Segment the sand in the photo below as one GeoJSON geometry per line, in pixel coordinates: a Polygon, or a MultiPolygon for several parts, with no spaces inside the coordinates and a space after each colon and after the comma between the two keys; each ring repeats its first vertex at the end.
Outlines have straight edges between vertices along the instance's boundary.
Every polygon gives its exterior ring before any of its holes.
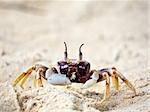
{"type": "Polygon", "coordinates": [[[95,1],[87,0],[78,1],[62,0],[52,1],[54,0],[22,0],[18,1],[12,0],[1,0],[0,3],[0,112],[99,112],[103,111],[110,112],[150,112],[150,68],[149,70],[150,62],[150,52],[149,45],[150,47],[149,32],[149,4],[148,0],[123,0],[125,1],[117,0],[113,1],[109,0],[105,1],[99,0],[95,1]],[[32,80],[35,74],[35,71],[25,84],[25,89],[23,90],[18,86],[13,88],[12,83],[19,74],[27,69],[32,65],[36,63],[42,63],[49,67],[53,66],[57,66],[57,61],[63,59],[64,45],[64,40],[68,45],[69,58],[78,58],[78,48],[83,43],[85,44],[82,49],[83,53],[83,58],[91,63],[91,69],[97,69],[115,66],[119,71],[123,73],[126,78],[130,80],[137,90],[137,96],[134,96],[133,92],[128,89],[124,83],[120,80],[120,89],[118,93],[111,84],[111,95],[108,101],[103,104],[99,103],[103,96],[105,86],[103,81],[88,89],[84,90],[79,88],[83,85],[74,83],[68,86],[55,86],[48,84],[41,88],[34,88],[32,80]]]}

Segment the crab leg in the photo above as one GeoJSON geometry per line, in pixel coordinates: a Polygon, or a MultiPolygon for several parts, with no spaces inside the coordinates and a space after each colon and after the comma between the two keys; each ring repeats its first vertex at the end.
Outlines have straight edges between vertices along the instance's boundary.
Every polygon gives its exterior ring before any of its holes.
{"type": "Polygon", "coordinates": [[[42,78],[38,79],[38,85],[39,87],[43,87],[42,80],[40,79],[42,78]]]}
{"type": "Polygon", "coordinates": [[[36,74],[39,75],[39,78],[37,79],[35,75],[34,81],[33,82],[34,83],[34,86],[36,88],[37,85],[38,83],[38,87],[43,87],[42,81],[44,81],[46,79],[42,78],[42,76],[40,76],[39,74],[36,74]],[[43,80],[42,80],[43,79],[43,80]]]}
{"type": "Polygon", "coordinates": [[[28,75],[25,75],[21,81],[20,87],[23,89],[25,88],[23,86],[25,82],[26,81],[30,74],[26,74],[28,75]]]}
{"type": "Polygon", "coordinates": [[[24,87],[23,86],[28,77],[30,76],[32,72],[35,68],[34,66],[32,67],[28,70],[27,71],[25,74],[25,75],[21,81],[20,87],[23,89],[24,87]]]}
{"type": "Polygon", "coordinates": [[[44,73],[45,70],[43,68],[39,68],[39,70],[37,72],[37,77],[38,75],[37,79],[38,85],[39,87],[43,87],[42,80],[42,76],[44,79],[45,74],[44,73]]]}
{"type": "Polygon", "coordinates": [[[117,75],[112,74],[112,78],[111,76],[112,80],[112,82],[116,90],[119,90],[119,80],[117,75]]]}
{"type": "Polygon", "coordinates": [[[14,82],[13,86],[16,86],[21,81],[21,85],[20,85],[23,88],[23,84],[24,84],[29,75],[32,73],[33,70],[35,69],[35,66],[32,66],[30,69],[27,70],[27,72],[24,72],[14,82]],[[22,81],[21,80],[22,80],[22,81]]]}
{"type": "Polygon", "coordinates": [[[18,84],[21,79],[23,79],[26,74],[24,72],[18,77],[17,78],[14,82],[13,85],[14,87],[18,84]]]}
{"type": "Polygon", "coordinates": [[[46,84],[47,79],[45,77],[41,76],[42,83],[45,84],[46,84]]]}
{"type": "Polygon", "coordinates": [[[104,98],[99,102],[102,103],[109,98],[110,94],[110,80],[109,76],[107,72],[103,73],[104,76],[106,76],[106,86],[104,96],[104,98]]]}
{"type": "Polygon", "coordinates": [[[35,89],[36,87],[37,80],[35,75],[33,82],[35,89]]]}
{"type": "Polygon", "coordinates": [[[38,84],[38,87],[42,87],[43,86],[41,78],[43,76],[41,76],[43,68],[40,68],[38,69],[33,81],[35,89],[38,84]]]}
{"type": "Polygon", "coordinates": [[[113,73],[116,77],[117,76],[129,87],[134,93],[136,96],[136,91],[133,85],[123,76],[120,72],[115,69],[112,69],[112,75],[113,73]]]}

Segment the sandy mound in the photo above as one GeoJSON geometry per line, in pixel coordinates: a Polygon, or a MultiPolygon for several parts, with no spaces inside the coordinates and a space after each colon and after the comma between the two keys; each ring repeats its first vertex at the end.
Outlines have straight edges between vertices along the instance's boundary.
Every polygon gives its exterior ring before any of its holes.
{"type": "Polygon", "coordinates": [[[150,97],[150,89],[146,89],[150,87],[150,79],[146,78],[146,79],[141,78],[135,81],[137,93],[139,93],[135,97],[132,92],[123,84],[122,83],[121,88],[119,92],[116,92],[112,87],[111,90],[111,96],[109,100],[102,104],[98,103],[103,97],[103,93],[99,92],[95,92],[100,88],[99,84],[93,88],[91,88],[87,90],[82,90],[79,88],[83,85],[79,84],[73,84],[70,86],[58,86],[46,85],[45,87],[23,91],[15,92],[11,85],[7,83],[1,84],[0,87],[1,93],[0,91],[1,104],[0,102],[1,111],[4,112],[4,111],[11,112],[22,111],[29,112],[49,112],[47,111],[55,112],[55,111],[59,112],[63,111],[64,112],[81,112],[79,111],[88,112],[110,111],[117,111],[122,112],[120,111],[128,112],[132,109],[132,112],[147,112],[150,108],[150,103],[149,105],[150,97]]]}
{"type": "Polygon", "coordinates": [[[14,90],[12,86],[6,82],[7,83],[1,83],[0,86],[0,106],[1,110],[0,111],[3,112],[19,112],[20,108],[18,104],[17,95],[14,90]]]}

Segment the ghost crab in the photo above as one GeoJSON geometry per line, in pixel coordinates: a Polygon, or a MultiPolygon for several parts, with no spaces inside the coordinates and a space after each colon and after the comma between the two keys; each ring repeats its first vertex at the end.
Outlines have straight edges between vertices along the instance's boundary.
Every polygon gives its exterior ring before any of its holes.
{"type": "Polygon", "coordinates": [[[28,77],[31,75],[32,71],[36,71],[37,73],[37,75],[35,75],[34,82],[34,86],[39,85],[37,86],[41,87],[43,86],[43,82],[44,80],[51,84],[56,85],[64,85],[71,84],[71,82],[81,83],[85,83],[84,84],[82,88],[83,89],[87,88],[101,81],[107,80],[106,81],[106,85],[104,94],[104,98],[102,99],[101,103],[107,99],[109,99],[108,98],[110,94],[110,77],[112,78],[112,82],[117,91],[118,89],[119,91],[119,82],[118,78],[120,78],[134,93],[136,96],[136,91],[134,87],[118,70],[114,67],[110,68],[106,68],[98,70],[90,70],[90,63],[87,61],[82,60],[83,54],[82,56],[81,47],[85,44],[82,44],[79,48],[79,59],[77,60],[70,59],[68,58],[67,47],[66,43],[64,42],[65,45],[64,60],[60,61],[57,62],[58,68],[58,70],[54,67],[49,68],[43,65],[37,64],[34,65],[25,72],[24,72],[18,77],[16,79],[13,84],[13,86],[15,86],[21,81],[20,87],[23,88],[23,86],[28,77]]]}

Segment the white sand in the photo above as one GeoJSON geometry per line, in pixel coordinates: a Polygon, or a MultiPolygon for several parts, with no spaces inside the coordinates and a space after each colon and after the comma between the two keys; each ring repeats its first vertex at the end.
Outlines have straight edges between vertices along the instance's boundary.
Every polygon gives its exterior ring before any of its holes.
{"type": "Polygon", "coordinates": [[[61,112],[97,112],[102,111],[113,112],[146,112],[150,111],[150,67],[150,49],[148,49],[150,42],[148,35],[149,26],[148,17],[148,12],[149,2],[145,0],[141,0],[107,1],[98,0],[94,2],[85,0],[75,2],[67,0],[60,1],[45,0],[45,2],[35,2],[35,0],[22,0],[18,1],[10,0],[1,0],[0,3],[0,112],[14,112],[18,111],[29,112],[61,112]],[[91,62],[92,69],[96,69],[114,66],[120,70],[131,82],[137,90],[138,96],[133,97],[133,92],[129,90],[121,81],[121,87],[118,94],[112,86],[111,89],[111,97],[107,102],[100,106],[99,101],[103,98],[104,87],[104,83],[102,82],[86,90],[81,90],[80,88],[83,84],[74,84],[68,87],[64,86],[57,86],[47,85],[46,87],[33,89],[32,79],[35,73],[29,78],[25,84],[25,90],[21,90],[18,85],[15,89],[11,86],[12,82],[21,72],[25,70],[33,64],[38,63],[43,63],[49,66],[56,66],[57,61],[63,58],[64,47],[63,42],[66,41],[68,45],[69,58],[78,58],[78,48],[82,43],[86,43],[82,49],[84,58],[90,62],[91,62]]]}

